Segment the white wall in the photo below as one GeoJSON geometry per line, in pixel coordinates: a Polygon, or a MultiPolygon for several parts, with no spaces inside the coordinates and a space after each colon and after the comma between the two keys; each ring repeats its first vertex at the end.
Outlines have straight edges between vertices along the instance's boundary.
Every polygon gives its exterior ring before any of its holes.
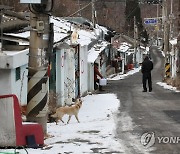
{"type": "Polygon", "coordinates": [[[29,50],[28,49],[26,50],[15,52],[9,52],[11,51],[4,52],[7,54],[3,56],[0,56],[0,95],[11,94],[16,94],[18,98],[21,105],[26,105],[27,103],[27,91],[28,77],[27,79],[28,73],[28,68],[27,70],[28,64],[28,55],[29,50]],[[17,68],[20,67],[20,79],[16,81],[16,68],[17,68]]]}
{"type": "Polygon", "coordinates": [[[27,76],[28,74],[27,65],[24,65],[20,67],[20,79],[16,81],[16,69],[4,69],[0,70],[0,87],[4,87],[2,88],[0,88],[0,95],[15,94],[18,98],[21,105],[26,105],[27,103],[27,85],[28,81],[27,76]]]}
{"type": "Polygon", "coordinates": [[[75,62],[74,53],[75,53],[74,49],[67,49],[65,53],[65,66],[64,71],[65,69],[64,86],[65,84],[64,89],[65,104],[71,104],[72,102],[72,98],[75,98],[75,62]]]}
{"type": "MultiPolygon", "coordinates": [[[[138,48],[136,54],[136,58],[137,66],[138,68],[139,63],[142,63],[143,59],[143,51],[142,50],[138,48]]],[[[135,67],[136,67],[136,66],[135,65],[135,67]]]]}
{"type": "Polygon", "coordinates": [[[82,46],[84,47],[80,47],[80,92],[81,96],[87,94],[88,88],[88,82],[89,84],[88,75],[88,71],[89,73],[88,69],[88,65],[87,60],[88,50],[87,46],[82,46]]]}
{"type": "Polygon", "coordinates": [[[10,69],[19,67],[24,65],[28,63],[28,56],[27,54],[29,53],[29,49],[26,49],[26,50],[15,52],[16,51],[9,52],[11,51],[5,51],[3,52],[7,54],[3,56],[0,56],[0,68],[10,69]]]}
{"type": "Polygon", "coordinates": [[[74,53],[74,49],[70,48],[72,49],[62,49],[57,50],[56,55],[56,92],[58,96],[57,105],[59,106],[63,106],[66,104],[71,104],[72,102],[72,98],[74,98],[75,94],[75,64],[74,53]]]}
{"type": "Polygon", "coordinates": [[[175,78],[177,74],[176,75],[177,67],[177,52],[173,46],[171,53],[170,64],[171,68],[170,69],[172,79],[173,78],[175,78]]]}
{"type": "MultiPolygon", "coordinates": [[[[104,78],[106,78],[106,72],[107,68],[106,67],[106,63],[107,57],[106,50],[109,50],[107,49],[103,50],[105,51],[102,51],[101,55],[102,54],[101,56],[103,64],[102,65],[100,69],[101,69],[101,73],[104,78]]],[[[100,56],[99,55],[99,57],[100,57],[100,56]]]]}
{"type": "Polygon", "coordinates": [[[0,88],[1,86],[0,91],[0,95],[12,94],[12,90],[11,75],[11,70],[9,69],[0,69],[0,88]]]}
{"type": "Polygon", "coordinates": [[[27,105],[27,93],[28,77],[27,79],[28,73],[28,68],[27,70],[28,65],[24,65],[20,67],[20,80],[17,80],[16,82],[16,75],[15,70],[17,69],[14,69],[10,72],[12,72],[11,77],[12,89],[12,93],[16,94],[18,98],[21,105],[27,105]]]}
{"type": "Polygon", "coordinates": [[[92,63],[88,63],[88,90],[89,92],[93,92],[94,90],[94,64],[92,63]]]}
{"type": "Polygon", "coordinates": [[[64,106],[64,76],[65,76],[64,74],[65,70],[64,72],[65,66],[64,52],[63,48],[62,50],[57,50],[56,55],[56,95],[58,96],[57,99],[58,97],[57,102],[57,106],[64,106]]]}

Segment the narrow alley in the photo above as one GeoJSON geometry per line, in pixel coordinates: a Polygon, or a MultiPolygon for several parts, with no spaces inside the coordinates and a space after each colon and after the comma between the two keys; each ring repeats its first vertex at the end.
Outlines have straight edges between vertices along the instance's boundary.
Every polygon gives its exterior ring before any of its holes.
{"type": "Polygon", "coordinates": [[[180,105],[179,107],[180,99],[180,94],[173,91],[168,90],[164,89],[156,83],[162,81],[163,63],[161,59],[162,57],[160,50],[157,49],[157,47],[151,47],[150,51],[152,54],[152,60],[154,64],[154,68],[152,72],[152,76],[153,88],[152,92],[142,92],[142,76],[141,71],[133,75],[128,77],[124,80],[110,81],[106,89],[109,93],[116,93],[119,99],[121,104],[117,115],[116,134],[117,136],[122,142],[126,148],[125,154],[130,154],[150,153],[159,154],[178,154],[180,150],[180,142],[178,141],[180,133],[179,126],[180,128],[180,105]],[[146,144],[142,148],[142,138],[141,138],[143,134],[150,135],[146,144]],[[174,137],[174,142],[170,141],[174,137]],[[153,138],[155,139],[153,142],[153,138]]]}

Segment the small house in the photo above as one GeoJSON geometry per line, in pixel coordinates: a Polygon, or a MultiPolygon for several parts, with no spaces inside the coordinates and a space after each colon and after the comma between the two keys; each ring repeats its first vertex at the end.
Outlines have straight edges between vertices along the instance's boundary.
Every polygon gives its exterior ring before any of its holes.
{"type": "Polygon", "coordinates": [[[0,91],[0,95],[12,94],[16,94],[19,100],[21,105],[26,105],[27,99],[27,89],[28,71],[27,69],[28,65],[28,55],[29,51],[27,48],[26,50],[18,51],[6,51],[0,52],[0,91]]]}

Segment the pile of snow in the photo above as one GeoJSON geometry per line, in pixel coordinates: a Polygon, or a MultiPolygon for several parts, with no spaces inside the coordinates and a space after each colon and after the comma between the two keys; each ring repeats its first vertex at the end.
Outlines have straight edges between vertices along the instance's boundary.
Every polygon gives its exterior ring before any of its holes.
{"type": "Polygon", "coordinates": [[[110,80],[120,80],[124,79],[130,75],[132,75],[140,71],[141,69],[141,67],[137,67],[139,68],[134,68],[134,69],[129,71],[125,74],[121,74],[121,73],[114,75],[109,76],[107,79],[110,80]]]}
{"type": "Polygon", "coordinates": [[[157,84],[161,86],[165,89],[171,90],[176,92],[180,92],[178,89],[177,91],[177,88],[170,85],[167,85],[167,83],[161,82],[157,82],[157,84]]]}

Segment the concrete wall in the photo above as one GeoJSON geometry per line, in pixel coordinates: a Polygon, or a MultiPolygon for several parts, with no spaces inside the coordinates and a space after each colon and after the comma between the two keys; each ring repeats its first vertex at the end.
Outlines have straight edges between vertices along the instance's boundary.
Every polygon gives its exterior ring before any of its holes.
{"type": "Polygon", "coordinates": [[[11,69],[0,69],[0,88],[1,86],[0,91],[0,95],[2,95],[11,94],[12,92],[12,86],[13,86],[11,82],[12,78],[11,80],[12,76],[11,78],[11,69]]]}
{"type": "Polygon", "coordinates": [[[94,64],[92,63],[88,63],[88,90],[89,92],[93,92],[94,90],[94,64]]]}
{"type": "Polygon", "coordinates": [[[171,76],[174,80],[177,74],[177,60],[178,60],[177,56],[177,52],[178,52],[174,46],[173,46],[171,51],[170,58],[170,65],[171,69],[170,67],[171,76]]]}
{"type": "Polygon", "coordinates": [[[57,99],[57,105],[60,106],[64,106],[64,79],[65,65],[64,50],[64,49],[60,50],[57,50],[56,53],[56,95],[58,96],[57,99]]]}
{"type": "Polygon", "coordinates": [[[5,51],[3,52],[7,55],[1,55],[0,58],[0,68],[9,69],[16,68],[24,65],[28,63],[28,55],[26,55],[30,52],[29,51],[28,49],[25,50],[16,52],[14,51],[5,51]]]}
{"type": "Polygon", "coordinates": [[[88,75],[88,71],[89,73],[87,59],[88,52],[87,54],[88,50],[87,52],[88,49],[87,46],[82,46],[84,47],[80,47],[80,90],[81,96],[86,95],[88,91],[88,82],[89,84],[88,75]]]}
{"type": "Polygon", "coordinates": [[[138,64],[143,62],[143,51],[142,50],[138,48],[137,50],[136,57],[137,66],[135,67],[137,67],[140,65],[138,64]]]}
{"type": "Polygon", "coordinates": [[[58,96],[57,103],[58,106],[63,106],[66,104],[71,104],[72,102],[72,98],[76,97],[75,96],[75,66],[74,53],[74,49],[60,49],[56,51],[56,95],[58,96]]]}
{"type": "Polygon", "coordinates": [[[6,52],[6,55],[4,56],[0,56],[0,95],[12,94],[16,94],[18,98],[21,105],[26,105],[27,103],[27,91],[28,77],[27,79],[28,73],[28,68],[27,70],[28,64],[28,55],[29,50],[23,50],[25,51],[15,52],[6,52]],[[20,79],[16,80],[16,68],[20,67],[20,79]]]}
{"type": "Polygon", "coordinates": [[[64,88],[64,92],[65,102],[67,104],[71,104],[72,102],[72,98],[75,98],[75,64],[74,53],[75,53],[74,49],[70,48],[72,49],[67,49],[65,53],[65,72],[64,83],[65,81],[64,86],[65,84],[64,88]]]}
{"type": "Polygon", "coordinates": [[[27,65],[24,65],[20,67],[20,79],[16,81],[16,69],[1,69],[0,72],[0,95],[12,94],[16,94],[18,98],[21,105],[26,105],[27,103],[27,83],[28,81],[27,76],[28,74],[27,65]]]}
{"type": "Polygon", "coordinates": [[[23,105],[27,105],[27,92],[28,80],[27,75],[28,77],[28,68],[27,70],[28,65],[24,65],[20,67],[20,79],[16,81],[15,72],[16,69],[13,69],[11,72],[11,77],[12,89],[12,93],[16,94],[19,99],[20,104],[23,105]]]}

